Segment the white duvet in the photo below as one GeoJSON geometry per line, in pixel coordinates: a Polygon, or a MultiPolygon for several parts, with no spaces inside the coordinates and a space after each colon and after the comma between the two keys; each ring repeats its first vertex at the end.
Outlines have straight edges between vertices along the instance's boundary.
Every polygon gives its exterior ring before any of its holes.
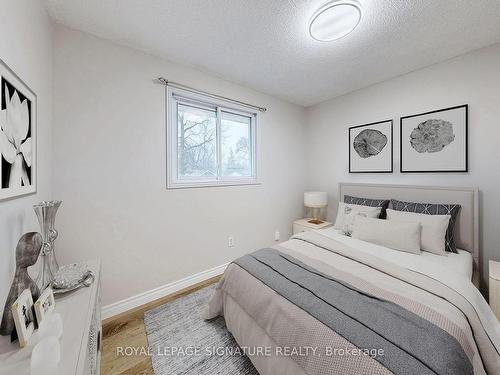
{"type": "MultiPolygon", "coordinates": [[[[500,350],[500,324],[489,306],[479,291],[472,283],[472,257],[470,253],[460,250],[458,255],[451,253],[446,256],[441,256],[426,252],[423,252],[419,255],[404,252],[391,249],[346,236],[337,230],[332,228],[317,230],[321,235],[332,238],[356,249],[370,254],[403,267],[426,275],[437,280],[458,292],[468,300],[473,306],[477,312],[482,324],[496,348],[500,350]]],[[[328,256],[326,253],[322,256],[328,256]]]]}

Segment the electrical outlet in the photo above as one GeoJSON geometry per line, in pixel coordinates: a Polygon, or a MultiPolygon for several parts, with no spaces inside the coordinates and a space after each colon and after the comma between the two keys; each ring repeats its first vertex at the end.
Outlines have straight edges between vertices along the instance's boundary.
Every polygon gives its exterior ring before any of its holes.
{"type": "Polygon", "coordinates": [[[276,241],[280,241],[280,233],[279,231],[275,231],[274,240],[276,241]]]}
{"type": "Polygon", "coordinates": [[[228,247],[234,247],[234,238],[232,237],[228,237],[228,247]]]}

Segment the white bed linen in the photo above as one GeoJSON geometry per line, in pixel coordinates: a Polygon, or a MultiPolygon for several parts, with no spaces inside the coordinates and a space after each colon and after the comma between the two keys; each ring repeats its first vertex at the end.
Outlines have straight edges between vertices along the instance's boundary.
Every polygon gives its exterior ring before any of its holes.
{"type": "Polygon", "coordinates": [[[335,229],[331,227],[319,230],[319,233],[326,236],[355,247],[360,250],[394,263],[411,270],[430,275],[430,276],[454,273],[465,276],[467,279],[472,280],[473,272],[473,259],[471,254],[464,250],[458,250],[458,254],[452,253],[448,253],[445,255],[438,255],[424,251],[419,254],[413,254],[392,249],[353,238],[343,235],[341,231],[335,229]]]}
{"type": "MultiPolygon", "coordinates": [[[[472,257],[467,258],[466,252],[461,250],[459,254],[450,253],[446,256],[441,256],[430,253],[423,252],[419,255],[401,252],[349,237],[331,227],[326,229],[314,230],[322,235],[344,243],[360,251],[364,251],[372,255],[406,268],[426,275],[448,286],[463,296],[475,309],[482,324],[496,349],[500,352],[500,324],[490,307],[480,292],[473,284],[471,278],[472,270],[466,271],[464,259],[468,259],[468,263],[472,269],[472,257]]],[[[336,255],[326,250],[313,256],[309,254],[303,254],[329,264],[334,260],[336,255]]],[[[293,246],[288,247],[295,250],[293,246]]]]}

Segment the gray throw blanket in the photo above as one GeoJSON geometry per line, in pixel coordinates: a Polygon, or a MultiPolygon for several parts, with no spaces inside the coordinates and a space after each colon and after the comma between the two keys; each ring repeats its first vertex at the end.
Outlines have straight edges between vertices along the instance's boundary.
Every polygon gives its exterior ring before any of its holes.
{"type": "Polygon", "coordinates": [[[459,343],[452,335],[432,323],[394,303],[374,296],[358,289],[345,282],[324,274],[292,257],[274,249],[262,249],[233,261],[263,283],[358,347],[365,349],[383,349],[384,354],[375,359],[395,374],[473,374],[473,366],[459,343]]]}

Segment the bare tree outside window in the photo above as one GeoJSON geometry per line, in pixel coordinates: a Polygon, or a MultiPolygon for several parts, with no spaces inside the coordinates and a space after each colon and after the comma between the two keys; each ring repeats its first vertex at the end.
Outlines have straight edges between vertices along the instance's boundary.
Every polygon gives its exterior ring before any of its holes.
{"type": "Polygon", "coordinates": [[[257,160],[255,155],[257,148],[256,130],[257,126],[257,113],[251,112],[247,108],[234,103],[229,103],[199,94],[194,94],[178,88],[168,88],[167,93],[169,113],[167,125],[167,188],[178,188],[259,184],[257,160]]]}
{"type": "Polygon", "coordinates": [[[179,178],[186,177],[212,177],[217,176],[217,162],[216,157],[217,153],[216,144],[216,112],[183,105],[178,105],[178,172],[179,178]]]}
{"type": "Polygon", "coordinates": [[[251,133],[251,118],[245,116],[223,112],[221,121],[222,143],[221,147],[222,161],[222,172],[224,176],[233,177],[252,176],[251,133]]]}
{"type": "MultiPolygon", "coordinates": [[[[217,112],[184,105],[178,105],[178,172],[179,178],[204,177],[217,177],[217,112]]],[[[221,143],[222,175],[228,177],[252,176],[251,149],[251,117],[226,112],[222,112],[221,125],[221,143]]]]}

